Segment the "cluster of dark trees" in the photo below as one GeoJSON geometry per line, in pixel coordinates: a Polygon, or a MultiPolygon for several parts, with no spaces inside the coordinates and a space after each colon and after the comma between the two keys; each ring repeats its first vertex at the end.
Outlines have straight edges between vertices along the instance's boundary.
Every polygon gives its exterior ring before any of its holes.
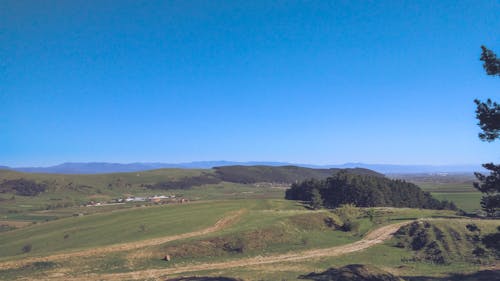
{"type": "MultiPolygon", "coordinates": [[[[491,172],[488,176],[480,173],[474,173],[479,182],[473,184],[475,188],[476,188],[484,194],[481,201],[482,208],[486,211],[489,216],[494,216],[500,214],[500,165],[491,163],[487,163],[482,166],[491,172]]],[[[500,104],[489,99],[485,102],[474,100],[477,106],[476,113],[476,117],[479,121],[478,125],[482,131],[479,135],[479,138],[484,141],[491,142],[499,138],[500,138],[500,104]]],[[[500,77],[500,61],[492,51],[481,45],[482,51],[480,59],[483,63],[483,67],[488,75],[500,77]]]]}
{"type": "Polygon", "coordinates": [[[1,183],[0,184],[0,192],[4,193],[9,192],[14,192],[18,195],[25,196],[35,196],[43,192],[47,189],[47,185],[42,183],[37,183],[33,181],[21,178],[22,179],[7,180],[1,183]]]}
{"type": "MultiPolygon", "coordinates": [[[[267,183],[284,184],[288,185],[297,182],[310,178],[325,179],[331,175],[337,173],[341,169],[317,169],[292,166],[231,166],[215,167],[215,174],[205,173],[198,176],[186,177],[174,180],[167,180],[155,183],[143,184],[140,186],[150,189],[166,190],[173,189],[188,189],[192,187],[210,184],[217,184],[223,182],[241,183],[242,184],[267,183]]],[[[345,170],[350,173],[363,174],[377,176],[383,176],[383,175],[371,170],[359,168],[345,170]]]]}
{"type": "MultiPolygon", "coordinates": [[[[320,179],[324,179],[341,170],[337,168],[323,169],[308,168],[295,166],[264,166],[260,165],[252,166],[246,166],[237,165],[233,166],[214,167],[216,174],[222,181],[246,184],[250,184],[263,182],[289,184],[305,180],[311,178],[320,179]]],[[[372,175],[382,175],[372,170],[360,168],[356,168],[352,169],[345,169],[352,173],[372,175]]]]}
{"type": "Polygon", "coordinates": [[[318,201],[323,202],[323,206],[329,208],[335,208],[343,204],[353,204],[359,207],[372,207],[381,206],[402,207],[436,209],[448,209],[457,210],[456,206],[452,202],[444,201],[440,201],[431,197],[430,193],[422,191],[417,185],[400,180],[394,180],[383,177],[353,174],[342,171],[324,180],[317,180],[311,179],[300,183],[294,184],[286,192],[285,198],[291,200],[298,200],[310,202],[316,205],[318,201]],[[318,200],[318,192],[322,200],[318,200]]]}
{"type": "Polygon", "coordinates": [[[166,190],[173,189],[188,189],[195,186],[199,186],[209,184],[217,184],[222,181],[218,178],[208,174],[203,174],[199,176],[186,177],[173,181],[165,181],[152,184],[144,184],[141,186],[150,189],[166,190]]]}

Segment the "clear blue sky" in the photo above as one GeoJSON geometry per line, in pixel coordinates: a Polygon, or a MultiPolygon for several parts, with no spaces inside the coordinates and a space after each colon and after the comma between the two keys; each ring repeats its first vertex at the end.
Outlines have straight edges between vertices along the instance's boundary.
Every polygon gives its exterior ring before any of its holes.
{"type": "Polygon", "coordinates": [[[180,162],[198,160],[265,160],[321,164],[351,162],[408,164],[460,164],[500,161],[499,144],[482,143],[478,138],[473,99],[490,97],[500,99],[500,79],[486,76],[478,59],[482,43],[500,54],[500,1],[272,1],[162,1],[4,1],[0,1],[0,166],[48,165],[68,161],[136,162],[142,161],[180,162]]]}

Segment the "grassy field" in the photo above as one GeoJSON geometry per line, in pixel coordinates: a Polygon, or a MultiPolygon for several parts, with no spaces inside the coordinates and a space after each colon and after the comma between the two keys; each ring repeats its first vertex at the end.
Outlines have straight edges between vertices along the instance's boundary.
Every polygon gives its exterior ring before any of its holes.
{"type": "Polygon", "coordinates": [[[222,181],[215,184],[203,184],[204,178],[215,176],[215,171],[210,169],[164,169],[141,172],[89,175],[34,174],[0,170],[0,181],[16,180],[21,178],[48,185],[47,191],[35,196],[23,196],[10,192],[0,193],[0,220],[5,222],[10,220],[17,221],[42,222],[71,216],[75,214],[90,214],[134,207],[138,205],[152,205],[142,202],[123,205],[93,208],[81,207],[90,201],[103,202],[108,202],[118,198],[124,198],[130,196],[145,197],[155,195],[174,195],[191,200],[215,200],[265,198],[283,198],[284,194],[283,188],[274,188],[272,184],[261,186],[253,184],[244,184],[222,181]],[[166,182],[186,181],[188,185],[192,179],[196,179],[202,177],[200,185],[195,184],[186,188],[151,189],[145,186],[166,182]]]}
{"type": "Polygon", "coordinates": [[[455,178],[451,176],[447,178],[443,178],[439,176],[422,178],[423,177],[417,177],[408,179],[419,186],[424,190],[430,192],[436,199],[443,200],[453,201],[457,206],[459,208],[467,212],[472,212],[481,209],[480,202],[482,194],[473,187],[473,177],[464,175],[455,178]]]}
{"type": "Polygon", "coordinates": [[[79,217],[73,217],[30,226],[22,229],[7,232],[0,234],[0,255],[2,259],[15,256],[36,256],[61,251],[70,251],[120,242],[121,243],[187,232],[210,226],[229,212],[245,208],[250,208],[256,203],[252,201],[245,201],[242,205],[242,201],[234,201],[202,203],[185,205],[168,205],[156,207],[137,208],[79,217]],[[33,247],[29,253],[22,253],[22,247],[29,244],[33,247]]]}
{"type": "MultiPolygon", "coordinates": [[[[480,279],[468,279],[455,275],[460,274],[473,274],[482,269],[487,268],[486,264],[471,263],[458,261],[448,264],[439,264],[427,262],[413,261],[413,252],[407,249],[395,247],[397,240],[394,238],[384,243],[373,247],[366,250],[337,257],[327,257],[297,262],[285,262],[277,264],[263,265],[234,268],[223,270],[198,272],[191,274],[198,276],[222,276],[242,279],[251,281],[255,280],[266,281],[279,280],[296,281],[313,279],[304,279],[304,275],[311,272],[322,272],[331,267],[339,267],[351,264],[369,264],[388,271],[396,275],[404,277],[407,280],[416,280],[420,281],[431,280],[449,281],[454,280],[478,280],[480,279]]],[[[484,221],[478,222],[465,219],[451,222],[453,229],[458,230],[462,233],[466,232],[465,225],[471,223],[475,223],[481,228],[483,233],[490,233],[494,232],[496,227],[500,226],[500,221],[484,221]]],[[[450,227],[450,220],[438,220],[433,222],[434,225],[444,228],[450,227]]],[[[473,249],[467,247],[464,251],[470,253],[473,249]]],[[[493,264],[498,263],[492,259],[489,264],[493,264]]],[[[500,273],[493,273],[496,277],[500,276],[500,273]]],[[[461,256],[455,253],[457,260],[461,256]]],[[[481,280],[497,280],[493,278],[481,280]]]]}
{"type": "MultiPolygon", "coordinates": [[[[187,188],[162,190],[146,188],[147,184],[155,184],[160,182],[179,181],[206,176],[216,176],[215,170],[207,169],[162,169],[132,173],[123,173],[88,175],[69,175],[21,173],[4,170],[0,170],[0,181],[13,180],[21,178],[47,184],[48,190],[36,196],[22,196],[11,193],[0,193],[0,219],[5,226],[10,220],[12,225],[18,225],[18,222],[42,222],[71,216],[77,214],[90,214],[134,207],[138,205],[149,205],[145,203],[137,203],[118,206],[112,206],[93,208],[81,207],[89,201],[107,202],[113,199],[131,196],[149,196],[157,194],[174,195],[192,200],[260,199],[283,198],[286,184],[245,184],[222,181],[216,184],[204,184],[187,188]]],[[[455,202],[459,208],[471,212],[479,208],[479,194],[472,187],[470,175],[449,177],[438,177],[420,176],[407,179],[415,182],[425,190],[430,192],[439,199],[447,199],[455,202]]],[[[250,168],[238,168],[235,175],[241,174],[255,178],[258,173],[250,168]]],[[[305,169],[303,177],[312,172],[305,169]]]]}
{"type": "MultiPolygon", "coordinates": [[[[216,232],[153,246],[142,247],[139,252],[135,249],[88,257],[71,257],[46,263],[36,263],[17,269],[8,269],[0,272],[0,279],[9,280],[24,276],[45,278],[52,272],[69,269],[73,272],[96,274],[165,268],[165,262],[160,259],[165,253],[172,253],[175,258],[168,266],[181,266],[196,263],[225,261],[249,257],[301,251],[309,249],[318,249],[351,243],[360,239],[367,232],[377,226],[425,217],[434,218],[455,218],[454,212],[446,211],[388,208],[375,208],[373,221],[363,215],[358,219],[359,229],[349,232],[340,231],[328,225],[325,219],[330,218],[338,224],[338,217],[329,210],[311,211],[295,201],[268,199],[246,199],[240,200],[211,201],[178,205],[172,205],[144,208],[136,208],[78,217],[66,218],[0,234],[0,250],[1,260],[11,260],[63,252],[68,252],[95,247],[101,247],[119,242],[135,241],[189,232],[209,227],[224,216],[234,211],[244,209],[243,215],[233,224],[216,232]],[[220,251],[225,247],[238,247],[241,243],[243,251],[220,251]],[[28,244],[32,246],[30,253],[22,253],[22,247],[28,244]],[[219,248],[211,248],[211,245],[219,245],[219,248]]],[[[301,263],[288,272],[276,271],[269,266],[266,272],[261,272],[261,267],[257,267],[258,274],[249,269],[238,268],[225,271],[229,276],[238,276],[251,280],[259,280],[254,276],[261,276],[266,280],[274,280],[277,275],[296,280],[298,271],[305,273],[323,268],[323,259],[301,263]]],[[[275,268],[287,268],[287,265],[278,264],[275,268]]]]}
{"type": "Polygon", "coordinates": [[[473,212],[481,209],[480,202],[482,197],[482,193],[478,192],[432,192],[431,195],[440,200],[445,200],[452,201],[461,209],[467,212],[473,212]]]}
{"type": "MultiPolygon", "coordinates": [[[[280,199],[285,195],[283,185],[261,184],[244,184],[229,182],[206,184],[185,189],[172,189],[165,192],[146,189],[142,185],[166,180],[175,180],[203,175],[207,170],[159,170],[137,173],[98,175],[27,175],[38,181],[52,181],[51,190],[35,197],[31,197],[0,193],[0,222],[17,224],[21,228],[14,230],[4,227],[0,235],[0,263],[9,261],[19,263],[17,267],[0,269],[0,280],[50,278],[66,274],[94,274],[127,273],[139,270],[160,270],[166,267],[187,266],[197,264],[232,261],[240,259],[300,252],[312,249],[321,249],[353,243],[375,228],[400,222],[431,218],[438,228],[445,229],[451,222],[457,234],[464,229],[464,223],[459,223],[457,212],[401,208],[364,208],[355,222],[357,226],[354,231],[341,231],[339,216],[330,210],[311,211],[298,202],[280,199]],[[104,201],[128,195],[143,196],[166,193],[190,199],[190,203],[158,205],[141,203],[96,207],[86,207],[79,205],[89,199],[104,201]],[[76,253],[97,249],[107,249],[118,243],[138,244],[153,239],[182,235],[175,240],[116,250],[80,256],[76,253]],[[237,211],[241,211],[234,221],[215,231],[203,232],[237,211]],[[35,258],[61,254],[65,257],[46,260],[35,258]],[[166,254],[171,254],[174,259],[168,263],[160,259],[166,254]],[[192,236],[181,236],[186,233],[200,233],[192,236]],[[368,210],[373,211],[371,220],[367,215],[368,210]],[[27,258],[33,261],[23,263],[27,258]]],[[[396,238],[360,252],[334,257],[325,257],[302,261],[194,272],[190,275],[229,276],[251,281],[272,280],[305,280],[300,276],[312,272],[321,272],[329,268],[355,263],[370,264],[412,280],[422,281],[426,278],[445,278],[451,273],[469,273],[478,271],[482,264],[460,261],[444,265],[412,260],[414,253],[409,249],[394,247],[397,242],[396,238]]],[[[440,200],[452,200],[461,209],[471,212],[479,208],[480,195],[466,182],[440,182],[433,179],[418,183],[422,188],[440,200]]],[[[479,221],[482,235],[493,232],[500,221],[479,221]]],[[[0,171],[2,179],[16,178],[20,174],[0,171]]]]}
{"type": "MultiPolygon", "coordinates": [[[[481,269],[481,266],[468,263],[456,263],[449,265],[438,265],[429,263],[413,262],[407,262],[404,260],[412,258],[411,252],[393,246],[393,241],[388,241],[387,243],[375,246],[364,251],[357,253],[348,254],[340,257],[329,258],[325,258],[297,263],[288,262],[277,264],[265,265],[214,271],[197,272],[191,275],[200,276],[224,276],[251,281],[257,280],[262,281],[272,281],[277,280],[296,281],[313,280],[302,277],[309,273],[314,272],[318,273],[332,267],[339,267],[351,264],[369,264],[388,271],[396,275],[404,277],[407,280],[414,278],[419,281],[439,279],[443,281],[451,281],[450,275],[474,273],[481,269]]],[[[455,280],[465,280],[463,279],[452,279],[455,280]]]]}

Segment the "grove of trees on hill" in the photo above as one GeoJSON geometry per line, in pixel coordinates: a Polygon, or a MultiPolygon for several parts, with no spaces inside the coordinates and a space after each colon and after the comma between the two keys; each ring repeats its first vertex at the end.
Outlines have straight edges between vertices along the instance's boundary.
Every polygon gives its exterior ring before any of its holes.
{"type": "MultiPolygon", "coordinates": [[[[325,179],[340,170],[336,168],[324,169],[318,169],[293,166],[231,166],[215,167],[216,176],[222,180],[222,181],[246,184],[250,184],[262,182],[276,183],[289,184],[311,178],[320,179],[325,179]]],[[[359,168],[355,168],[353,169],[346,169],[347,172],[358,174],[376,175],[383,176],[380,174],[371,170],[359,168]]]]}
{"type": "Polygon", "coordinates": [[[47,185],[45,184],[37,183],[34,181],[24,179],[20,178],[22,179],[8,180],[4,181],[0,183],[0,193],[15,192],[15,194],[25,196],[35,196],[46,191],[47,185]]]}
{"type": "Polygon", "coordinates": [[[445,201],[440,201],[434,198],[428,193],[420,189],[417,185],[400,180],[394,180],[384,177],[354,174],[342,171],[324,180],[317,180],[313,179],[294,184],[286,192],[285,198],[291,200],[299,200],[309,202],[318,202],[317,196],[318,190],[325,208],[334,208],[346,204],[353,204],[359,207],[372,207],[381,206],[402,207],[436,209],[457,209],[455,205],[451,202],[445,201]]]}

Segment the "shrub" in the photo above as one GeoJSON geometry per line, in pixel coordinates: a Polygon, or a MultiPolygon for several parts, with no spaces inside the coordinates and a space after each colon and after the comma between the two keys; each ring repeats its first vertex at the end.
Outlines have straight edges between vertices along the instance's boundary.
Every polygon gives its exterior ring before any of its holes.
{"type": "Polygon", "coordinates": [[[236,239],[226,242],[223,246],[224,251],[228,252],[243,253],[245,249],[245,245],[244,241],[240,238],[236,238],[236,239]]]}
{"type": "Polygon", "coordinates": [[[23,253],[27,253],[31,252],[32,248],[32,245],[31,244],[27,244],[22,247],[22,251],[23,253]]]}
{"type": "Polygon", "coordinates": [[[467,224],[466,227],[469,231],[473,232],[478,231],[480,231],[479,227],[475,224],[471,223],[472,224],[467,224]]]}
{"type": "Polygon", "coordinates": [[[480,247],[476,247],[473,251],[472,253],[476,256],[481,257],[482,257],[486,254],[486,250],[484,248],[480,247]]]}
{"type": "Polygon", "coordinates": [[[360,223],[356,221],[349,220],[343,223],[342,229],[345,231],[349,231],[358,232],[360,227],[360,223]]]}
{"type": "Polygon", "coordinates": [[[372,222],[374,221],[375,214],[375,210],[372,208],[371,208],[366,211],[366,215],[369,219],[371,223],[372,222]]]}
{"type": "Polygon", "coordinates": [[[345,231],[355,231],[359,230],[359,223],[355,222],[355,220],[359,217],[361,213],[359,209],[353,204],[344,204],[337,208],[333,211],[337,214],[342,222],[342,229],[345,231]]]}

